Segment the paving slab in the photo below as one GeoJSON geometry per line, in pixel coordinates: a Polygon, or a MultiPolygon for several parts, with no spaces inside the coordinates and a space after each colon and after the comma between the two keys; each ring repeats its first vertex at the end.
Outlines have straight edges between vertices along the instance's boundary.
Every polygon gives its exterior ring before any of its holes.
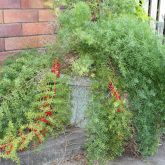
{"type": "MultiPolygon", "coordinates": [[[[161,146],[160,146],[158,151],[156,155],[148,158],[146,159],[141,160],[139,159],[133,158],[126,156],[122,157],[119,159],[115,161],[111,161],[106,164],[109,165],[165,165],[165,142],[162,142],[161,146]]],[[[84,163],[84,160],[80,160],[78,161],[74,161],[66,162],[62,164],[59,165],[87,165],[85,161],[84,163]]],[[[96,163],[92,165],[97,165],[96,163]]],[[[103,164],[98,164],[101,165],[103,164]]],[[[56,165],[55,163],[54,165],[56,165]]]]}

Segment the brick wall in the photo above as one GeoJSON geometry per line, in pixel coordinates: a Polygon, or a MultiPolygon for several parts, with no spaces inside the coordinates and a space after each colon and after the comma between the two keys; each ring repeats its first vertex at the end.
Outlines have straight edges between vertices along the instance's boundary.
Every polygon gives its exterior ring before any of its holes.
{"type": "Polygon", "coordinates": [[[45,7],[43,0],[0,0],[0,61],[4,60],[6,57],[10,55],[23,49],[32,48],[40,48],[44,46],[47,42],[51,42],[54,41],[55,37],[54,33],[55,29],[53,21],[55,20],[54,16],[53,15],[48,8],[45,7]]]}

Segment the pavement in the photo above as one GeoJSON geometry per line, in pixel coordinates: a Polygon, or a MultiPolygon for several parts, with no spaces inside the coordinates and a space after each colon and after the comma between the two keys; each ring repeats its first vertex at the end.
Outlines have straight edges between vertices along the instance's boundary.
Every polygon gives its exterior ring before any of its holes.
{"type": "MultiPolygon", "coordinates": [[[[108,162],[107,165],[165,165],[165,142],[163,142],[159,148],[159,149],[156,155],[152,157],[150,157],[146,159],[141,160],[139,159],[133,158],[126,156],[122,157],[119,159],[115,161],[108,162]]],[[[85,163],[87,162],[83,160],[80,160],[76,161],[70,161],[60,164],[61,165],[88,165],[85,163]]],[[[103,165],[101,164],[96,164],[96,163],[93,165],[103,165]]]]}

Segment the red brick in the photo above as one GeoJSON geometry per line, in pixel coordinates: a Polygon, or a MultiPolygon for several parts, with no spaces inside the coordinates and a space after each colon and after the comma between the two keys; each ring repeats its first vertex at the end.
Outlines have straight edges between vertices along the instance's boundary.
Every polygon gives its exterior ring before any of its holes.
{"type": "Polygon", "coordinates": [[[17,50],[21,49],[34,48],[44,47],[46,44],[55,40],[55,36],[51,35],[43,35],[39,36],[33,36],[21,37],[5,38],[5,49],[8,50],[17,50]]]}
{"type": "Polygon", "coordinates": [[[34,10],[4,10],[4,22],[7,23],[12,23],[16,22],[14,23],[21,22],[34,22],[38,21],[38,11],[34,10]]]}
{"type": "Polygon", "coordinates": [[[0,24],[0,37],[8,37],[21,36],[22,34],[22,29],[21,24],[0,24]]]}
{"type": "Polygon", "coordinates": [[[55,15],[50,11],[52,10],[39,10],[39,21],[54,21],[55,19],[55,15]]]}
{"type": "Polygon", "coordinates": [[[21,0],[21,8],[27,8],[25,9],[30,8],[44,8],[45,7],[44,2],[44,0],[21,0]]]}
{"type": "Polygon", "coordinates": [[[1,9],[8,8],[12,8],[12,9],[16,8],[20,8],[20,0],[0,0],[0,7],[1,9]]]}
{"type": "Polygon", "coordinates": [[[0,38],[0,52],[5,50],[5,46],[4,39],[2,38],[0,38]]]}
{"type": "Polygon", "coordinates": [[[3,23],[3,13],[0,9],[0,24],[3,23]]]}
{"type": "Polygon", "coordinates": [[[54,28],[53,24],[46,22],[42,22],[44,23],[25,23],[22,25],[23,31],[23,35],[31,35],[46,34],[53,34],[54,30],[54,28]]]}

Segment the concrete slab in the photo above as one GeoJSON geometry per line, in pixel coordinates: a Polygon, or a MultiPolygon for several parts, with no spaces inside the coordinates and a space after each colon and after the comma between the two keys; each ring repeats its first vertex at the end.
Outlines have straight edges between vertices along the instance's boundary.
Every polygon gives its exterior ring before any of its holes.
{"type": "MultiPolygon", "coordinates": [[[[159,149],[157,154],[154,156],[143,160],[132,158],[126,156],[122,157],[119,159],[115,161],[108,162],[107,165],[165,165],[165,142],[162,142],[162,144],[159,149]]],[[[62,164],[59,165],[87,165],[85,161],[84,160],[80,160],[78,161],[74,161],[66,162],[62,164]]],[[[56,164],[52,164],[50,165],[54,165],[56,164]]],[[[99,164],[97,165],[101,165],[103,164],[99,164]]],[[[94,165],[96,165],[95,163],[94,165]]]]}

